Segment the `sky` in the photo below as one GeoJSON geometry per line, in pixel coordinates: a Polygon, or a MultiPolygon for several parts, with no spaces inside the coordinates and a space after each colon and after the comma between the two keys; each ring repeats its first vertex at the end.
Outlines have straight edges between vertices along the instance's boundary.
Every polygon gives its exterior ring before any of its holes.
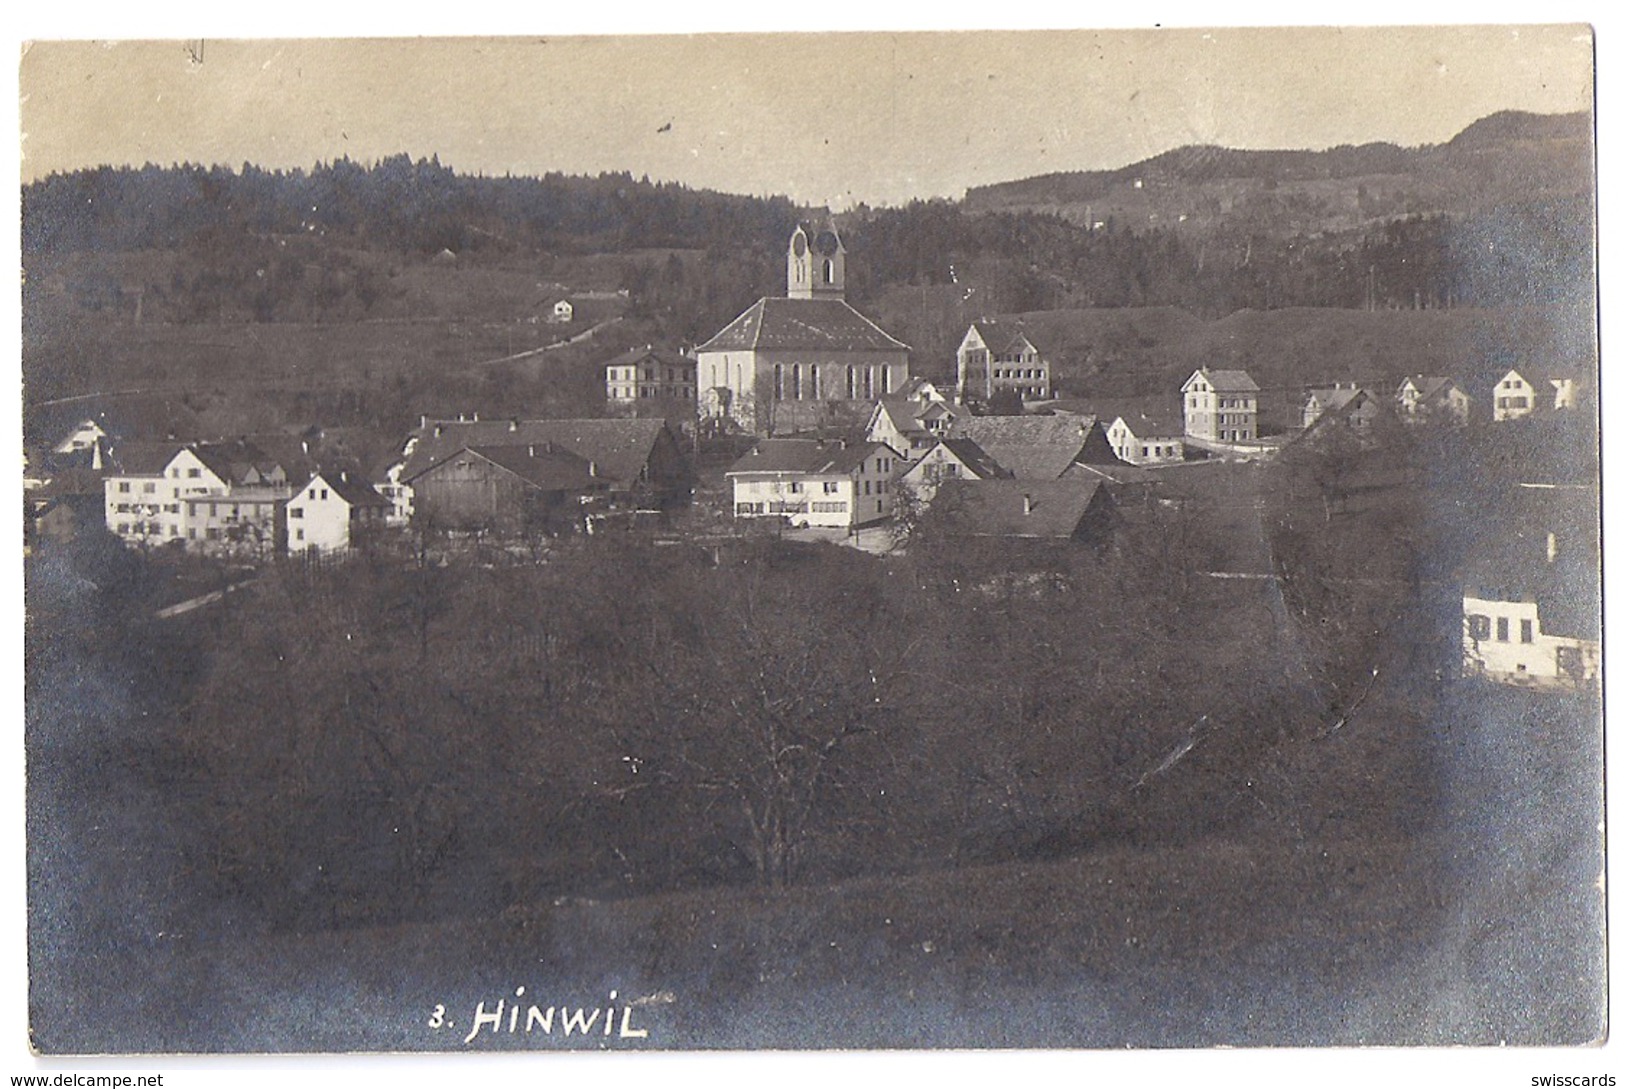
{"type": "Polygon", "coordinates": [[[35,41],[23,47],[20,66],[23,180],[88,165],[194,162],[291,168],[346,156],[363,164],[402,151],[472,174],[617,171],[733,192],[786,195],[800,203],[838,208],[962,194],[967,187],[1062,170],[1114,168],[1190,143],[1249,148],[1314,148],[1381,140],[1407,145],[1442,142],[1479,117],[1503,109],[1557,112],[1589,109],[1592,95],[1590,32],[1572,25],[1539,27],[1124,29],[1097,31],[976,31],[467,38],[343,40],[210,38],[155,41],[35,41]]]}

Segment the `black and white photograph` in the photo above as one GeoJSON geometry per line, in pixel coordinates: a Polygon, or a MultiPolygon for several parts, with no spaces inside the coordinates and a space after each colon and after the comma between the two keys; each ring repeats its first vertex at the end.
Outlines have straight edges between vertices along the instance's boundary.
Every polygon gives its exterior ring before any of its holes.
{"type": "Polygon", "coordinates": [[[627,31],[414,36],[38,36],[19,42],[22,813],[25,1024],[9,1072],[179,1073],[192,1056],[404,1054],[731,1052],[1081,1052],[1509,1048],[1506,1084],[1610,1084],[1604,787],[1596,31],[1529,10],[1516,25],[627,31]]]}

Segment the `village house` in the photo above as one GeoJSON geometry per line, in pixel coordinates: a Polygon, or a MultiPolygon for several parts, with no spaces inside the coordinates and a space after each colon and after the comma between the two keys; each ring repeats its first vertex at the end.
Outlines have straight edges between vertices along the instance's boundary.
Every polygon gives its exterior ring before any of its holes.
{"type": "Polygon", "coordinates": [[[1182,462],[1185,457],[1183,420],[1177,409],[1159,402],[1119,406],[1101,413],[1098,418],[1111,421],[1106,430],[1107,439],[1114,453],[1123,461],[1133,465],[1153,465],[1182,462]]]}
{"type": "Polygon", "coordinates": [[[1520,367],[1508,371],[1495,385],[1493,396],[1493,421],[1497,422],[1528,417],[1533,415],[1572,409],[1576,406],[1578,397],[1578,382],[1573,376],[1548,373],[1529,367],[1520,367]]]}
{"type": "Polygon", "coordinates": [[[1388,402],[1364,389],[1340,388],[1315,392],[1330,394],[1322,403],[1324,407],[1311,418],[1307,408],[1305,412],[1306,423],[1304,437],[1325,432],[1335,426],[1345,427],[1362,436],[1372,436],[1381,421],[1392,418],[1395,411],[1388,402]]]}
{"type": "Polygon", "coordinates": [[[553,305],[548,316],[548,323],[553,324],[567,324],[573,321],[574,315],[574,307],[571,301],[567,299],[559,299],[553,305]]]}
{"type": "MultiPolygon", "coordinates": [[[[121,444],[117,451],[118,466],[103,479],[106,527],[125,542],[155,545],[176,542],[189,551],[265,556],[283,549],[282,507],[291,493],[287,463],[295,459],[271,457],[255,443],[241,440],[223,443],[171,444],[121,444]]],[[[306,467],[294,462],[296,472],[306,467]]]]}
{"type": "Polygon", "coordinates": [[[997,391],[1011,391],[1024,400],[1045,400],[1051,397],[1050,367],[1019,325],[992,319],[980,319],[970,325],[956,353],[957,370],[956,386],[957,398],[962,404],[971,401],[990,402],[997,391]]]}
{"type": "Polygon", "coordinates": [[[406,479],[414,493],[414,525],[458,532],[490,532],[505,536],[560,533],[584,526],[584,504],[607,494],[611,485],[595,463],[549,442],[526,445],[466,446],[406,479]]]}
{"type": "Polygon", "coordinates": [[[286,501],[286,526],[287,548],[290,553],[302,552],[331,553],[350,549],[385,526],[390,503],[366,482],[346,471],[325,471],[315,475],[286,501]]]}
{"type": "Polygon", "coordinates": [[[1189,437],[1216,443],[1251,443],[1257,440],[1257,404],[1259,387],[1245,371],[1199,368],[1180,389],[1184,399],[1184,432],[1189,437]]]}
{"type": "Polygon", "coordinates": [[[1048,481],[1028,481],[1000,478],[977,480],[941,480],[931,507],[935,530],[948,537],[981,537],[1048,542],[1099,543],[1109,534],[1111,502],[1101,480],[1072,479],[1048,481]]]}
{"type": "Polygon", "coordinates": [[[1465,572],[1462,599],[1463,675],[1505,684],[1536,687],[1571,687],[1595,682],[1600,673],[1600,569],[1596,494],[1590,487],[1520,486],[1503,515],[1501,531],[1484,535],[1485,545],[1474,555],[1465,572]]]}
{"type": "Polygon", "coordinates": [[[845,302],[845,248],[832,225],[816,231],[800,224],[793,230],[787,254],[787,295],[783,298],[762,298],[697,349],[701,416],[729,419],[742,428],[765,435],[786,434],[836,423],[861,421],[867,403],[900,392],[910,380],[908,348],[845,302]]]}
{"type": "Polygon", "coordinates": [[[1439,376],[1409,376],[1401,382],[1396,394],[1396,405],[1400,420],[1414,424],[1432,422],[1461,427],[1469,423],[1472,399],[1452,378],[1439,376]]]}
{"type": "Polygon", "coordinates": [[[419,427],[409,434],[399,455],[379,475],[376,489],[393,503],[389,523],[404,526],[414,514],[414,480],[429,468],[472,448],[483,452],[503,447],[527,452],[535,448],[569,454],[595,467],[595,476],[608,484],[603,493],[610,504],[627,508],[668,508],[689,503],[694,482],[693,466],[679,441],[662,419],[627,419],[481,420],[476,417],[454,419],[422,419],[419,427]]]}
{"type": "Polygon", "coordinates": [[[971,439],[996,463],[1018,480],[1057,480],[1068,474],[1079,475],[1081,466],[1118,464],[1119,460],[1112,450],[1104,429],[1095,416],[1066,414],[1049,416],[960,416],[953,421],[946,437],[971,439]]]}
{"type": "Polygon", "coordinates": [[[621,354],[606,365],[606,397],[611,406],[634,411],[644,404],[659,402],[664,406],[683,405],[691,411],[696,403],[696,378],[697,362],[674,351],[644,345],[621,354]]]}
{"type": "Polygon", "coordinates": [[[1343,408],[1361,392],[1360,386],[1352,382],[1347,384],[1336,383],[1331,387],[1310,389],[1302,414],[1302,428],[1307,430],[1325,413],[1343,408]]]}
{"type": "Polygon", "coordinates": [[[946,480],[982,480],[1010,478],[1012,474],[994,461],[978,444],[967,438],[955,438],[936,441],[898,477],[897,484],[910,490],[924,506],[930,503],[938,486],[946,480]]]}
{"type": "Polygon", "coordinates": [[[727,471],[736,518],[786,518],[791,525],[851,529],[891,517],[896,504],[891,481],[906,461],[898,451],[878,441],[852,444],[805,439],[771,439],[762,441],[727,471]]]}
{"type": "Polygon", "coordinates": [[[883,442],[912,459],[916,458],[943,436],[960,413],[944,400],[925,397],[896,396],[877,399],[865,428],[865,438],[869,441],[883,442]]]}

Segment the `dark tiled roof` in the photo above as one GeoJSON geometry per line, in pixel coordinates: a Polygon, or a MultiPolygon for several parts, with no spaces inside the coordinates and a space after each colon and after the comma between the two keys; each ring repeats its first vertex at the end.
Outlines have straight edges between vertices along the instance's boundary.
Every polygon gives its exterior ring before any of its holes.
{"type": "Polygon", "coordinates": [[[848,474],[871,455],[884,452],[902,460],[900,455],[884,443],[876,442],[847,444],[801,439],[770,439],[763,441],[729,468],[728,474],[763,473],[848,474]]]}
{"type": "Polygon", "coordinates": [[[1029,348],[1036,351],[1036,346],[1026,334],[1025,328],[1019,321],[981,318],[971,322],[990,352],[997,354],[1006,352],[1016,347],[1019,342],[1024,340],[1029,348]]]}
{"type": "Polygon", "coordinates": [[[1097,418],[1107,426],[1121,418],[1137,438],[1182,438],[1184,434],[1184,423],[1182,407],[1163,398],[1147,398],[1136,400],[1111,401],[1097,403],[1093,410],[1097,418]]]}
{"type": "Polygon", "coordinates": [[[1055,416],[961,416],[950,425],[949,438],[970,438],[995,462],[1020,480],[1054,481],[1081,456],[1088,431],[1096,425],[1096,419],[1088,416],[1059,415],[1055,416]]]}
{"type": "Polygon", "coordinates": [[[948,533],[957,536],[988,536],[1026,538],[1065,539],[1075,536],[1101,489],[1098,481],[949,480],[942,483],[932,503],[932,510],[939,512],[948,533]]]}
{"type": "Polygon", "coordinates": [[[648,465],[665,424],[659,419],[558,419],[532,420],[430,421],[414,433],[416,441],[399,477],[405,482],[466,448],[512,447],[527,451],[532,445],[545,450],[548,446],[596,464],[599,475],[620,486],[633,484],[648,465]]]}
{"type": "Polygon", "coordinates": [[[1441,393],[1457,385],[1452,378],[1441,376],[1409,376],[1401,382],[1401,388],[1408,380],[1418,391],[1419,399],[1423,401],[1430,400],[1441,393]]]}
{"type": "Polygon", "coordinates": [[[646,359],[653,359],[656,363],[677,367],[693,368],[697,366],[696,361],[675,350],[663,347],[656,348],[652,344],[630,349],[610,359],[603,364],[604,368],[631,366],[636,365],[646,359]]]}
{"type": "Polygon", "coordinates": [[[390,507],[391,503],[377,492],[369,483],[361,479],[355,473],[341,472],[327,472],[318,474],[337,495],[352,507],[390,507]]]}
{"type": "Polygon", "coordinates": [[[1357,387],[1335,387],[1310,389],[1310,396],[1323,407],[1323,411],[1333,411],[1344,407],[1363,391],[1357,387]]]}
{"type": "Polygon", "coordinates": [[[1217,392],[1258,392],[1259,388],[1247,373],[1241,370],[1212,370],[1202,367],[1198,372],[1206,377],[1210,386],[1217,392]]]}
{"type": "Polygon", "coordinates": [[[762,298],[695,351],[786,349],[822,351],[907,351],[907,346],[889,335],[841,299],[821,299],[762,298]]]}
{"type": "Polygon", "coordinates": [[[1012,476],[1011,472],[999,464],[973,440],[966,438],[950,438],[942,441],[941,445],[951,452],[976,478],[983,479],[1007,478],[1012,476]]]}
{"type": "Polygon", "coordinates": [[[113,466],[113,472],[118,475],[158,475],[184,446],[182,443],[169,441],[150,442],[136,441],[116,441],[109,446],[108,454],[113,466]]]}

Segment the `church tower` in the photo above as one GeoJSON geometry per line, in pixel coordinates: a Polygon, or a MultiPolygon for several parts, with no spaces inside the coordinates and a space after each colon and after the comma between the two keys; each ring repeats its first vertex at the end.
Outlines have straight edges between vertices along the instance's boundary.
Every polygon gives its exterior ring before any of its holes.
{"type": "Polygon", "coordinates": [[[844,300],[845,249],[832,223],[814,233],[805,225],[798,224],[791,237],[787,255],[787,297],[794,299],[827,299],[844,300]]]}

